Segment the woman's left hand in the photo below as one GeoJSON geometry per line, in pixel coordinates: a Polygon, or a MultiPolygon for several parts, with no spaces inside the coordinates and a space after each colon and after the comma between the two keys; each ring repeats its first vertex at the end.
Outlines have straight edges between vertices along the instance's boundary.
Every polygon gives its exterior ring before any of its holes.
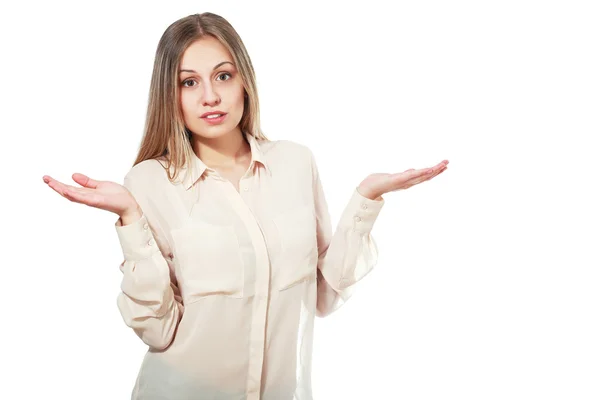
{"type": "Polygon", "coordinates": [[[409,188],[412,186],[431,179],[446,170],[449,160],[444,160],[435,166],[430,168],[418,169],[420,170],[410,169],[400,173],[391,174],[385,173],[378,173],[372,174],[365,178],[357,188],[360,194],[372,200],[381,200],[380,196],[386,193],[409,188]]]}

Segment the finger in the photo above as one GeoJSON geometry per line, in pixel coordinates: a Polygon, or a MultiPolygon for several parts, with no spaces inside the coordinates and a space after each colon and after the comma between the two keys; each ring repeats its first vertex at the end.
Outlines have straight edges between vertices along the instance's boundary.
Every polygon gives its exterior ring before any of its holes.
{"type": "Polygon", "coordinates": [[[410,182],[406,182],[411,186],[427,181],[438,175],[447,169],[445,166],[440,169],[433,172],[434,173],[427,174],[409,181],[410,182]]]}
{"type": "Polygon", "coordinates": [[[47,184],[47,185],[58,193],[62,195],[64,195],[64,191],[66,187],[66,185],[57,180],[54,179],[48,176],[46,176],[44,180],[47,184]]]}
{"type": "Polygon", "coordinates": [[[436,165],[428,169],[428,170],[425,175],[426,175],[430,178],[436,176],[441,171],[446,168],[447,168],[448,161],[444,160],[436,165]]]}
{"type": "Polygon", "coordinates": [[[417,170],[411,169],[399,173],[389,174],[389,180],[392,184],[395,187],[399,185],[403,185],[403,184],[412,180],[417,179],[421,177],[427,173],[428,169],[424,169],[417,170]]]}
{"type": "Polygon", "coordinates": [[[442,168],[435,168],[433,172],[424,177],[423,181],[429,180],[438,175],[446,169],[448,168],[445,166],[440,167],[442,168]]]}
{"type": "Polygon", "coordinates": [[[99,198],[97,194],[91,192],[84,188],[79,188],[71,187],[64,190],[64,195],[67,199],[90,206],[97,206],[99,203],[99,198]]]}
{"type": "Polygon", "coordinates": [[[48,175],[44,175],[43,177],[43,181],[47,184],[50,184],[61,183],[61,182],[55,179],[48,175]]]}
{"type": "Polygon", "coordinates": [[[82,198],[83,196],[75,191],[76,190],[68,189],[68,188],[63,191],[63,196],[69,200],[73,202],[82,203],[84,202],[82,198]]]}
{"type": "Polygon", "coordinates": [[[58,193],[64,197],[65,196],[65,192],[71,190],[78,190],[78,188],[68,185],[64,184],[61,182],[57,180],[50,178],[48,185],[49,186],[58,193]]]}
{"type": "MultiPolygon", "coordinates": [[[[421,169],[413,169],[406,171],[409,172],[407,179],[409,180],[421,177],[421,176],[425,175],[431,171],[431,168],[425,168],[421,169]]],[[[399,175],[401,174],[396,174],[399,175]]]]}
{"type": "Polygon", "coordinates": [[[447,164],[445,159],[444,161],[433,167],[428,168],[416,169],[412,168],[400,173],[392,174],[391,173],[390,178],[393,182],[404,183],[408,183],[409,185],[413,185],[426,179],[431,178],[439,173],[440,169],[445,167],[447,164]]]}
{"type": "Polygon", "coordinates": [[[72,175],[72,179],[83,187],[95,189],[98,186],[99,182],[90,178],[87,176],[83,174],[79,173],[75,173],[72,175]]]}
{"type": "Polygon", "coordinates": [[[437,176],[447,169],[447,167],[445,166],[443,167],[435,172],[435,173],[425,179],[425,181],[428,180],[432,179],[433,177],[437,176]]]}
{"type": "Polygon", "coordinates": [[[431,167],[422,169],[421,171],[425,171],[425,173],[434,173],[447,166],[449,162],[448,160],[443,160],[443,161],[431,167]]]}

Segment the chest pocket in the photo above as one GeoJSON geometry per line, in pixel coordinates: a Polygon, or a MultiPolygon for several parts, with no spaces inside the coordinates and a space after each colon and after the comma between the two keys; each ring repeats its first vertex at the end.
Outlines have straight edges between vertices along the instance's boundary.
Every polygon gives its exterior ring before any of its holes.
{"type": "Polygon", "coordinates": [[[243,297],[244,277],[244,266],[235,229],[231,226],[225,225],[216,225],[200,220],[195,220],[182,228],[176,229],[171,232],[174,245],[175,257],[180,270],[180,283],[184,297],[190,300],[200,297],[216,295],[238,298],[243,297]]]}
{"type": "Polygon", "coordinates": [[[274,277],[274,286],[280,290],[285,290],[315,276],[318,254],[316,232],[316,219],[312,204],[308,204],[278,213],[273,219],[278,232],[281,248],[278,260],[278,268],[274,277]]]}

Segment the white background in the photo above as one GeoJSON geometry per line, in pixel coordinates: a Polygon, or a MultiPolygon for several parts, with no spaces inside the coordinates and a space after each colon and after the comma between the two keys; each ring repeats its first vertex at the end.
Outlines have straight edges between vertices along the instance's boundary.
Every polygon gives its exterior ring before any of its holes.
{"type": "Polygon", "coordinates": [[[3,157],[2,180],[2,338],[0,399],[128,399],[146,347],[124,324],[116,306],[122,256],[114,226],[116,215],[67,201],[42,183],[44,173],[71,184],[71,174],[78,171],[97,179],[121,182],[134,160],[141,138],[154,53],[160,36],[170,23],[192,13],[210,11],[226,17],[244,39],[257,72],[263,128],[269,139],[290,139],[307,145],[315,152],[334,224],[356,186],[367,174],[427,167],[448,158],[449,169],[429,182],[384,196],[386,203],[372,232],[381,254],[376,269],[361,282],[353,298],[331,317],[317,320],[313,365],[315,400],[363,399],[441,400],[536,399],[600,399],[600,230],[598,161],[600,124],[600,14],[594,1],[460,1],[316,3],[279,3],[206,1],[152,2],[35,2],[3,3],[0,18],[2,53],[0,84],[3,157]]]}

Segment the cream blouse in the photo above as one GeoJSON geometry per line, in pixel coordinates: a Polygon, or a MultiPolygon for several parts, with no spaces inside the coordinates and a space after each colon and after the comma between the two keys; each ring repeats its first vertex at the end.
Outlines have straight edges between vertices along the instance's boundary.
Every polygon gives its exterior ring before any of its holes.
{"type": "Polygon", "coordinates": [[[143,161],[132,168],[124,178],[124,184],[136,198],[144,214],[138,221],[124,226],[118,220],[115,225],[123,252],[121,292],[118,297],[118,307],[126,324],[149,346],[132,392],[132,400],[171,399],[220,399],[311,400],[311,359],[314,317],[329,315],[350,297],[354,284],[372,270],[377,261],[377,247],[370,233],[384,202],[368,199],[354,189],[333,235],[328,208],[313,154],[306,146],[287,140],[256,140],[252,135],[245,135],[251,149],[251,164],[240,182],[240,191],[195,156],[190,178],[174,184],[169,181],[161,162],[155,159],[143,161]]]}

